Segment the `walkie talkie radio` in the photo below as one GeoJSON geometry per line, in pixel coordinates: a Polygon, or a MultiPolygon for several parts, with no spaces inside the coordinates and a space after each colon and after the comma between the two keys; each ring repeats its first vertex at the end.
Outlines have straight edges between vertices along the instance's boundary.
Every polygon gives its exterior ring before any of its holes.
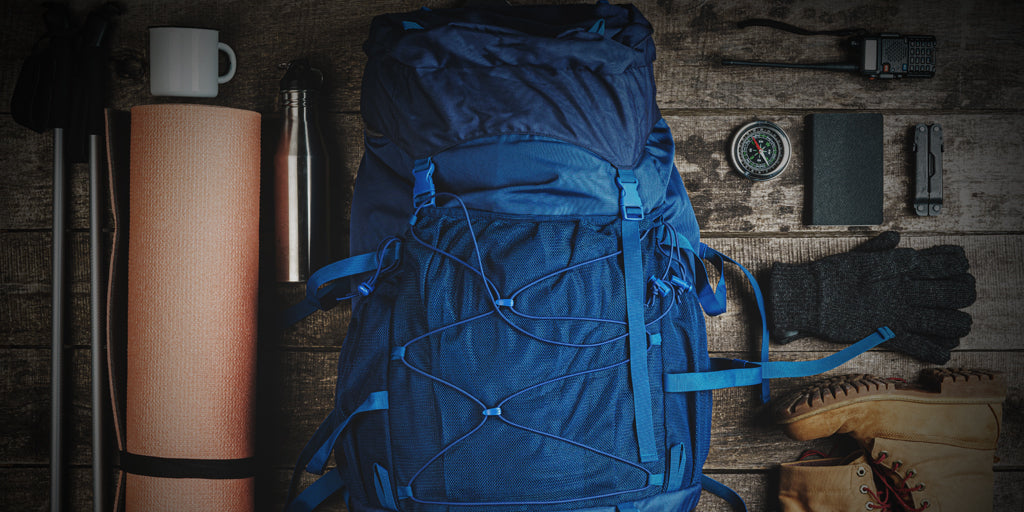
{"type": "Polygon", "coordinates": [[[923,35],[903,36],[896,34],[882,34],[875,36],[867,36],[855,38],[850,41],[851,46],[859,50],[859,70],[861,74],[873,78],[887,79],[908,77],[915,78],[932,78],[935,73],[935,59],[936,37],[923,35]]]}
{"type": "Polygon", "coordinates": [[[936,66],[935,51],[938,43],[933,35],[904,35],[889,33],[874,35],[863,35],[864,30],[858,29],[827,31],[810,31],[772,20],[754,19],[739,23],[740,28],[748,26],[765,26],[784,30],[803,35],[858,35],[849,39],[849,45],[854,55],[851,61],[846,62],[813,64],[784,62],[759,62],[723,59],[722,65],[730,65],[807,69],[856,72],[871,79],[932,78],[935,74],[936,66]]]}

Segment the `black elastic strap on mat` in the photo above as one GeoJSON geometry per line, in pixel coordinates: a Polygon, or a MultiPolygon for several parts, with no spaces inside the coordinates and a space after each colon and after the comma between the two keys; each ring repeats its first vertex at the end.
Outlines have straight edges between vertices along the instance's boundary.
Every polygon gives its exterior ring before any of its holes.
{"type": "Polygon", "coordinates": [[[255,458],[229,459],[188,459],[156,457],[120,452],[120,468],[127,473],[143,476],[166,478],[230,479],[242,479],[255,476],[255,458]]]}

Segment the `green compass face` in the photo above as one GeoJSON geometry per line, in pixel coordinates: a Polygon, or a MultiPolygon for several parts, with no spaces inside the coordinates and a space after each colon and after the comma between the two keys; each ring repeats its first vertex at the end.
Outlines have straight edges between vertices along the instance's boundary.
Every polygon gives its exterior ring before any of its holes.
{"type": "Polygon", "coordinates": [[[745,176],[751,179],[760,181],[773,178],[783,171],[789,162],[791,149],[789,138],[782,129],[773,123],[765,121],[755,121],[744,126],[738,131],[732,142],[731,153],[734,167],[745,176]]]}

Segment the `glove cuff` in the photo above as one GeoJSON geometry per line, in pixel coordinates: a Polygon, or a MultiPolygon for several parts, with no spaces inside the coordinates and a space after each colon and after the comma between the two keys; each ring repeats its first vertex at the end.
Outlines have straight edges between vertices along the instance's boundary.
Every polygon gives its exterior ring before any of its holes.
{"type": "Polygon", "coordinates": [[[774,263],[771,270],[768,311],[773,337],[782,344],[797,338],[816,333],[820,323],[820,310],[822,306],[820,298],[820,282],[810,265],[801,265],[774,263]]]}

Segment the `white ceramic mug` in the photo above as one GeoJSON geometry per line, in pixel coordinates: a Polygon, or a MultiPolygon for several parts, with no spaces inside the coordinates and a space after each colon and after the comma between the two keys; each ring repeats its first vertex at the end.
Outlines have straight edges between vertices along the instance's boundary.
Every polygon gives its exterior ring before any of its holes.
{"type": "Polygon", "coordinates": [[[186,27],[150,27],[150,91],[155,96],[216,97],[218,93],[218,86],[232,79],[236,70],[236,58],[232,49],[226,44],[219,42],[219,34],[218,30],[186,27]],[[229,61],[229,68],[225,74],[219,75],[218,51],[224,51],[229,61]]]}

